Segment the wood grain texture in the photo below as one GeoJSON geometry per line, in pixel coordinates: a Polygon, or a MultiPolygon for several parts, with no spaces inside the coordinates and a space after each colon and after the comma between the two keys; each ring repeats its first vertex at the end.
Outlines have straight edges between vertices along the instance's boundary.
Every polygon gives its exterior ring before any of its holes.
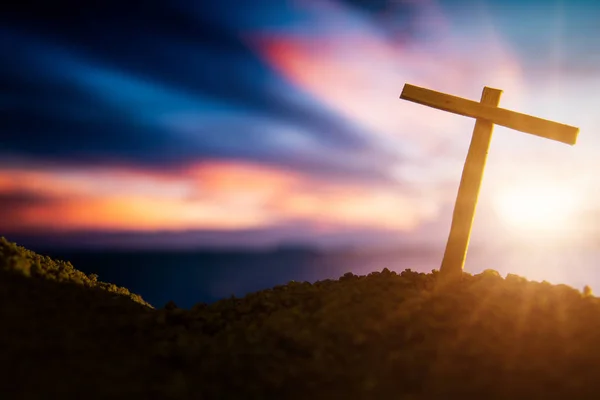
{"type": "MultiPolygon", "coordinates": [[[[465,261],[480,188],[484,172],[494,124],[488,120],[477,118],[461,179],[456,200],[449,237],[440,269],[441,277],[453,279],[459,278],[462,274],[465,261]]],[[[484,87],[480,103],[496,107],[500,102],[501,90],[484,87]]]]}
{"type": "Polygon", "coordinates": [[[460,115],[488,120],[495,124],[520,131],[571,145],[575,145],[579,132],[579,128],[497,107],[489,103],[482,103],[408,84],[405,84],[400,98],[403,99],[460,115]]]}

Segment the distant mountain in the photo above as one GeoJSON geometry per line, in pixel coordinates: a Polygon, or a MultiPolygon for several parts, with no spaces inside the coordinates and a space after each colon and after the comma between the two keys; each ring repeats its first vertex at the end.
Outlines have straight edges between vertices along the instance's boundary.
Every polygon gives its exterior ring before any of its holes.
{"type": "Polygon", "coordinates": [[[316,246],[311,244],[299,243],[280,243],[273,248],[272,252],[279,254],[300,255],[308,254],[313,255],[317,255],[322,254],[323,251],[316,246]]]}

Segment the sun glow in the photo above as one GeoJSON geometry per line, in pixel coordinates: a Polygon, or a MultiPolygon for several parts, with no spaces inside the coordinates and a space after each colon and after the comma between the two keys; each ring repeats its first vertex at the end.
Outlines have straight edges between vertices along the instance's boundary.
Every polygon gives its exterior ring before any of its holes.
{"type": "Polygon", "coordinates": [[[512,230],[531,232],[532,231],[543,231],[547,232],[551,230],[562,231],[570,226],[572,222],[579,203],[576,192],[565,187],[550,185],[528,185],[524,184],[505,189],[495,196],[495,209],[502,222],[512,230]]]}

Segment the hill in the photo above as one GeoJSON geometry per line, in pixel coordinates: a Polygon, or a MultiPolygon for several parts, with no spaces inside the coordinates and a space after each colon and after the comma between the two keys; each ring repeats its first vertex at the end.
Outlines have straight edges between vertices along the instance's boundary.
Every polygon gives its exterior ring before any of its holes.
{"type": "Polygon", "coordinates": [[[479,275],[464,274],[461,281],[451,286],[437,285],[437,270],[427,275],[406,270],[399,275],[386,269],[365,276],[345,275],[339,279],[308,283],[292,282],[240,298],[225,299],[210,305],[200,303],[185,311],[172,303],[155,310],[139,296],[76,270],[71,264],[39,255],[1,238],[0,245],[0,365],[9,366],[0,376],[0,392],[6,400],[53,398],[110,399],[332,399],[437,399],[462,398],[510,399],[521,398],[596,398],[600,388],[600,351],[597,345],[600,332],[600,299],[567,286],[528,281],[513,274],[504,279],[491,269],[479,275]]]}

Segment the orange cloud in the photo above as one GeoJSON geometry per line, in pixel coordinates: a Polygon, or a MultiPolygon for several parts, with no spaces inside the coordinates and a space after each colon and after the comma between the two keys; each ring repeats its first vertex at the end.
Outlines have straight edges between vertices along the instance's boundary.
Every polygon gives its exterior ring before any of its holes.
{"type": "Polygon", "coordinates": [[[419,201],[395,190],[382,187],[369,187],[331,182],[315,182],[300,174],[252,164],[215,162],[196,165],[167,179],[165,174],[125,170],[41,171],[36,172],[13,170],[9,179],[3,173],[0,186],[0,196],[18,192],[26,192],[41,196],[41,200],[31,204],[13,205],[11,210],[2,210],[7,217],[3,228],[12,231],[44,230],[63,231],[81,229],[142,230],[223,229],[238,229],[263,226],[286,221],[312,221],[316,227],[339,226],[386,228],[401,230],[411,229],[422,219],[431,215],[431,211],[419,207],[419,201]]]}

